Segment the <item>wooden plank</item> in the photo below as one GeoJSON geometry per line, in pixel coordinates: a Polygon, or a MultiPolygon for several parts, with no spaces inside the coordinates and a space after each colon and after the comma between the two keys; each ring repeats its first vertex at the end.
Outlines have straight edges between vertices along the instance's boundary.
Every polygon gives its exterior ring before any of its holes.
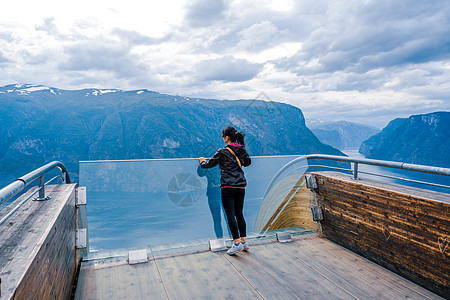
{"type": "Polygon", "coordinates": [[[340,262],[342,266],[341,272],[347,274],[351,271],[359,275],[356,275],[370,282],[374,280],[379,281],[386,286],[386,289],[393,289],[410,296],[410,297],[417,298],[423,297],[431,299],[441,299],[439,296],[428,290],[398,275],[363,257],[356,254],[337,244],[323,238],[313,240],[308,244],[300,245],[308,249],[308,247],[317,245],[320,249],[320,254],[324,256],[326,260],[331,263],[340,262]]]}
{"type": "Polygon", "coordinates": [[[363,259],[354,253],[327,240],[322,238],[313,238],[305,242],[285,244],[277,244],[279,247],[284,248],[304,263],[313,268],[338,284],[344,289],[354,292],[358,298],[378,298],[401,299],[410,297],[416,299],[440,299],[440,297],[385,269],[367,260],[363,259]]]}
{"type": "Polygon", "coordinates": [[[316,233],[319,229],[318,223],[313,221],[310,208],[315,204],[314,195],[310,190],[306,188],[305,182],[302,177],[291,190],[264,227],[263,230],[272,230],[291,227],[301,227],[316,233]]]}
{"type": "Polygon", "coordinates": [[[144,298],[161,299],[228,299],[232,298],[295,299],[364,299],[374,298],[403,299],[409,298],[418,299],[440,299],[438,296],[325,239],[316,236],[296,238],[296,242],[288,244],[270,243],[251,246],[250,252],[242,252],[234,256],[229,256],[223,252],[219,253],[205,252],[161,258],[147,263],[130,266],[122,260],[110,260],[88,263],[84,262],[81,269],[75,299],[140,299],[144,298]]]}
{"type": "MultiPolygon", "coordinates": [[[[2,279],[2,295],[6,298],[65,298],[70,297],[72,283],[77,267],[75,260],[75,234],[76,224],[75,201],[75,192],[76,183],[66,185],[52,185],[46,187],[46,194],[52,196],[52,200],[44,201],[28,201],[4,224],[0,228],[0,275],[2,279]]],[[[19,201],[28,195],[27,193],[21,197],[19,201]]]]}
{"type": "MultiPolygon", "coordinates": [[[[438,239],[442,232],[437,232],[421,226],[414,225],[414,222],[409,221],[405,222],[392,221],[392,219],[385,215],[379,215],[371,213],[367,213],[363,208],[352,211],[352,209],[344,206],[338,207],[334,205],[332,210],[330,207],[326,206],[326,214],[328,214],[330,218],[342,218],[342,221],[352,223],[358,226],[364,226],[369,227],[374,230],[382,230],[387,236],[385,237],[389,239],[389,235],[396,236],[404,239],[408,241],[412,241],[416,243],[418,247],[422,247],[430,251],[434,251],[439,248],[438,239]]],[[[325,203],[326,201],[321,202],[325,203]]]]}
{"type": "Polygon", "coordinates": [[[84,264],[81,268],[76,291],[75,299],[168,299],[155,262],[151,260],[150,262],[133,265],[129,265],[123,262],[117,263],[103,262],[91,264],[84,264]]]}
{"type": "Polygon", "coordinates": [[[204,252],[188,255],[160,259],[156,260],[163,281],[170,299],[229,299],[233,298],[252,299],[260,297],[253,287],[231,266],[221,253],[204,252]]]}
{"type": "Polygon", "coordinates": [[[424,260],[424,253],[428,252],[419,252],[417,244],[414,249],[409,249],[408,244],[404,244],[403,240],[399,239],[395,236],[391,235],[387,241],[383,242],[375,242],[384,240],[386,236],[382,232],[372,230],[369,228],[364,228],[364,233],[358,232],[352,232],[352,228],[348,226],[341,226],[335,227],[328,226],[325,230],[330,234],[340,235],[340,239],[336,242],[366,257],[371,257],[372,260],[390,269],[399,271],[411,269],[419,269],[421,274],[409,274],[409,278],[420,280],[422,275],[432,279],[437,283],[445,284],[445,278],[436,275],[436,268],[440,269],[437,271],[448,269],[448,266],[437,264],[431,252],[424,260]],[[363,243],[369,239],[373,240],[373,243],[363,243]],[[346,232],[345,237],[341,232],[346,232]]]}
{"type": "Polygon", "coordinates": [[[376,249],[382,250],[388,248],[390,249],[389,254],[396,253],[401,249],[403,253],[397,259],[406,258],[406,263],[410,260],[407,255],[417,255],[420,260],[426,262],[422,259],[424,252],[429,256],[438,258],[427,262],[421,268],[434,265],[439,264],[439,259],[443,253],[438,252],[439,247],[436,242],[439,237],[425,233],[420,236],[420,232],[408,231],[392,224],[384,223],[380,221],[371,223],[364,222],[364,219],[350,216],[346,213],[337,211],[336,208],[332,211],[326,211],[325,215],[327,219],[339,220],[340,224],[334,224],[329,222],[323,225],[324,230],[329,234],[337,234],[342,235],[344,231],[348,231],[354,237],[354,242],[365,248],[369,248],[369,246],[357,241],[366,238],[377,237],[377,247],[371,246],[369,250],[376,249]],[[414,247],[410,247],[413,242],[414,247]]]}
{"type": "Polygon", "coordinates": [[[325,187],[320,191],[321,199],[327,195],[333,195],[333,201],[328,204],[334,207],[338,207],[346,206],[346,210],[350,212],[364,213],[371,214],[375,216],[385,216],[388,221],[403,223],[407,222],[413,226],[430,230],[435,230],[439,232],[450,225],[450,219],[449,206],[442,202],[435,202],[428,200],[416,199],[409,195],[395,194],[389,191],[382,191],[379,189],[375,189],[364,186],[358,186],[353,189],[341,189],[339,183],[332,179],[322,186],[325,187]],[[442,222],[433,222],[437,217],[442,222]],[[410,222],[411,218],[415,219],[414,223],[410,222]]]}
{"type": "Polygon", "coordinates": [[[330,172],[315,173],[317,184],[316,197],[319,203],[324,206],[324,219],[321,223],[324,233],[329,239],[350,249],[413,281],[422,285],[441,295],[448,295],[450,283],[450,247],[445,246],[450,239],[450,205],[449,196],[445,194],[406,187],[399,185],[376,182],[372,180],[352,180],[346,175],[330,172]]]}
{"type": "Polygon", "coordinates": [[[226,258],[247,280],[253,286],[260,292],[265,299],[353,299],[358,297],[337,285],[321,274],[312,269],[276,245],[272,243],[264,245],[252,247],[249,252],[230,257],[226,255],[226,258]]]}
{"type": "Polygon", "coordinates": [[[445,203],[450,204],[450,199],[447,194],[442,193],[434,191],[428,190],[393,183],[362,178],[364,179],[353,180],[351,175],[330,171],[325,171],[321,172],[314,172],[313,175],[317,175],[321,176],[315,179],[324,179],[325,177],[330,180],[334,180],[350,182],[357,185],[359,184],[368,187],[390,191],[396,194],[402,194],[406,196],[412,196],[415,198],[419,198],[441,202],[445,203]]]}
{"type": "MultiPolygon", "coordinates": [[[[44,234],[49,223],[50,219],[48,213],[62,208],[62,203],[58,202],[52,207],[48,206],[48,202],[35,202],[30,200],[22,206],[8,221],[11,226],[6,228],[2,235],[6,238],[10,246],[8,251],[3,252],[3,255],[8,255],[10,259],[7,264],[2,264],[1,274],[8,274],[8,276],[2,276],[6,281],[6,286],[11,296],[15,294],[19,297],[24,291],[19,288],[20,284],[27,272],[33,272],[33,270],[39,268],[33,262],[35,257],[37,257],[40,247],[43,243],[45,238],[44,234]],[[23,231],[26,227],[27,231],[23,231]]],[[[54,197],[59,198],[59,194],[55,192],[54,197]]]]}
{"type": "MultiPolygon", "coordinates": [[[[426,207],[424,203],[403,203],[406,201],[395,201],[401,198],[396,199],[395,196],[390,196],[390,199],[394,199],[395,206],[389,207],[383,209],[378,207],[367,208],[367,201],[363,201],[359,198],[354,199],[351,191],[346,192],[340,191],[342,192],[334,191],[332,192],[333,198],[329,204],[336,208],[344,208],[341,206],[352,205],[345,207],[345,210],[353,213],[362,214],[365,212],[369,213],[372,212],[372,216],[377,217],[376,211],[378,211],[378,217],[384,215],[387,221],[392,222],[397,221],[399,224],[409,222],[409,225],[412,229],[418,223],[420,224],[426,217],[430,217],[434,218],[427,221],[424,225],[428,227],[437,226],[438,229],[442,230],[442,226],[447,227],[450,223],[448,217],[450,216],[445,213],[446,208],[441,206],[444,203],[435,203],[438,205],[434,208],[436,212],[436,217],[431,214],[432,210],[430,207],[426,207]],[[433,222],[436,218],[440,218],[442,222],[433,222]],[[344,193],[342,199],[337,195],[340,193],[344,193]],[[417,215],[418,210],[422,210],[422,215],[417,215]],[[415,218],[414,223],[409,221],[411,218],[415,218]],[[400,210],[400,212],[393,211],[395,209],[400,210]],[[344,198],[346,194],[348,198],[344,198]]],[[[376,203],[378,199],[383,197],[383,195],[380,195],[369,199],[369,203],[376,203]]],[[[329,191],[321,194],[331,194],[329,191]]],[[[430,205],[431,201],[426,202],[426,204],[430,205]]],[[[322,200],[326,202],[327,198],[322,200]]],[[[377,194],[381,194],[379,190],[377,194]]],[[[423,229],[422,225],[419,229],[423,229]]]]}
{"type": "Polygon", "coordinates": [[[59,214],[54,224],[41,247],[35,260],[36,267],[28,271],[21,284],[28,291],[30,291],[28,281],[35,282],[36,275],[41,277],[41,282],[46,284],[40,284],[38,288],[28,292],[34,295],[39,294],[46,295],[64,295],[69,296],[71,292],[71,285],[76,268],[75,259],[75,243],[74,239],[75,223],[75,203],[74,190],[72,190],[68,200],[59,214]],[[43,272],[46,268],[49,272],[43,272]]]}

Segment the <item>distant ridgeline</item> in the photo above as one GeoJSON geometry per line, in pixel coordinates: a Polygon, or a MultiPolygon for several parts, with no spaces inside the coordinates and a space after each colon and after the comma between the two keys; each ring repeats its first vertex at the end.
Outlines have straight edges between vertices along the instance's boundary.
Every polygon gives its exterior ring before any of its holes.
{"type": "Polygon", "coordinates": [[[361,143],[380,131],[380,130],[374,127],[356,123],[344,121],[333,122],[329,122],[316,119],[307,119],[306,122],[308,128],[318,137],[321,142],[332,146],[341,150],[356,150],[360,148],[361,143]]]}
{"type": "Polygon", "coordinates": [[[408,118],[399,118],[392,121],[378,134],[365,141],[361,146],[359,152],[363,154],[368,158],[387,160],[400,161],[411,163],[436,166],[445,167],[450,167],[450,112],[437,112],[429,114],[415,115],[408,118]]]}
{"type": "Polygon", "coordinates": [[[321,153],[337,155],[343,155],[340,151],[322,143],[315,136],[305,125],[305,120],[301,110],[293,106],[281,103],[255,100],[224,100],[200,99],[166,95],[144,90],[129,91],[88,89],[72,91],[33,85],[9,85],[0,88],[0,139],[0,183],[2,187],[12,180],[48,162],[55,160],[62,161],[68,168],[73,178],[77,181],[78,163],[81,160],[169,158],[211,156],[222,145],[221,130],[224,126],[231,125],[246,133],[247,149],[251,155],[276,155],[321,153]]]}

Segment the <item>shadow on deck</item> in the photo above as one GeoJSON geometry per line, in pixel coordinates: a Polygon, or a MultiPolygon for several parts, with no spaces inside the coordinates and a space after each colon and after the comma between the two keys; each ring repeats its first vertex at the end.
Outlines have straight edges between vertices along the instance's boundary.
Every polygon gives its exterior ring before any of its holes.
{"type": "Polygon", "coordinates": [[[92,262],[84,262],[81,267],[75,299],[142,299],[146,298],[159,299],[227,299],[231,298],[256,299],[363,299],[371,298],[400,299],[410,298],[417,299],[442,299],[437,295],[330,241],[316,234],[294,237],[294,242],[281,244],[272,240],[258,245],[251,245],[250,251],[238,253],[234,256],[229,256],[224,252],[215,253],[207,251],[197,253],[152,259],[146,263],[134,265],[128,265],[125,259],[115,259],[92,262]]]}

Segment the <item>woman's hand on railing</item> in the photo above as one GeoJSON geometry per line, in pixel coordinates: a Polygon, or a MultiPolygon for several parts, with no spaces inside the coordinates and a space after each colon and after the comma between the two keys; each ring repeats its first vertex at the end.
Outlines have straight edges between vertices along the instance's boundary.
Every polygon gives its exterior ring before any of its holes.
{"type": "Polygon", "coordinates": [[[200,157],[199,159],[200,163],[206,162],[206,159],[204,157],[200,157]]]}

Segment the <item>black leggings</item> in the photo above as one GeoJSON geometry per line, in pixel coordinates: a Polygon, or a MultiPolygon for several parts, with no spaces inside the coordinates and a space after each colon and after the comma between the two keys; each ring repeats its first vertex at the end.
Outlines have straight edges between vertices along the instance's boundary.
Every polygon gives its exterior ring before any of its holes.
{"type": "Polygon", "coordinates": [[[229,228],[235,241],[241,237],[246,237],[246,223],[243,214],[243,208],[245,193],[245,189],[235,188],[222,188],[221,191],[223,207],[224,207],[227,217],[229,228]]]}

